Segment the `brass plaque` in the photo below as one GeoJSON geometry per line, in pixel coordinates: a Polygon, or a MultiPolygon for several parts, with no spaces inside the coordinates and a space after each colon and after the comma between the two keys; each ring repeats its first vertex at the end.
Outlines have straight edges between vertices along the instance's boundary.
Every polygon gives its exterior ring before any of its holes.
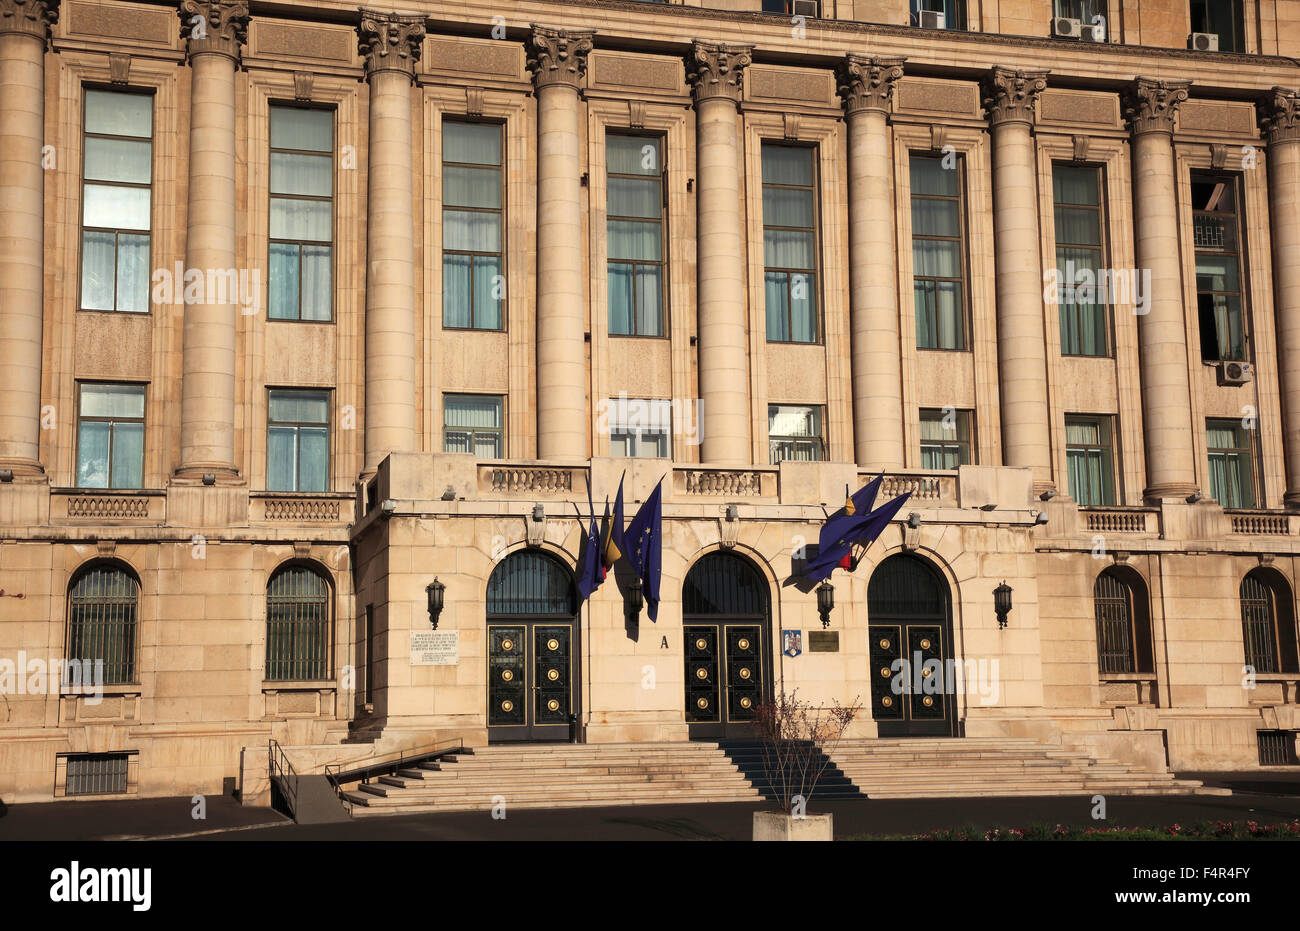
{"type": "Polygon", "coordinates": [[[839,631],[808,631],[808,652],[839,652],[839,631]]]}

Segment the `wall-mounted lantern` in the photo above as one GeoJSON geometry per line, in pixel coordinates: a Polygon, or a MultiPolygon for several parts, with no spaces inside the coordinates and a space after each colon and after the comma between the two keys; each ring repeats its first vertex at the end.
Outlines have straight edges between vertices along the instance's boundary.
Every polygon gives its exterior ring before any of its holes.
{"type": "Polygon", "coordinates": [[[432,628],[437,629],[440,616],[444,607],[445,583],[441,583],[436,577],[426,588],[428,613],[432,628]]]}
{"type": "Polygon", "coordinates": [[[995,610],[1000,630],[1007,627],[1007,617],[1012,607],[1012,589],[1004,580],[993,592],[995,603],[995,610]]]}
{"type": "Polygon", "coordinates": [[[819,614],[823,624],[823,628],[829,627],[831,613],[834,606],[834,588],[830,583],[824,581],[816,589],[819,614]]]}
{"type": "Polygon", "coordinates": [[[634,624],[638,622],[640,613],[644,604],[643,588],[641,579],[637,577],[630,583],[624,595],[624,603],[625,617],[628,622],[634,624]]]}

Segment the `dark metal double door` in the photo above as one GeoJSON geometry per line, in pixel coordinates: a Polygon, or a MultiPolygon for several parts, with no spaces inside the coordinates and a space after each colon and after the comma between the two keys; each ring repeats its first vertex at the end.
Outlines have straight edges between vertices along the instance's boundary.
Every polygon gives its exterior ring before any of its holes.
{"type": "Polygon", "coordinates": [[[692,622],[683,626],[685,643],[685,712],[690,736],[697,739],[718,738],[741,738],[754,736],[751,725],[764,692],[766,674],[760,624],[751,622],[692,622]]]}
{"type": "Polygon", "coordinates": [[[880,737],[924,736],[953,736],[953,683],[946,678],[950,670],[951,651],[947,625],[937,620],[901,620],[884,620],[869,626],[872,713],[880,737]]]}
{"type": "Polygon", "coordinates": [[[570,715],[576,712],[574,685],[576,674],[573,622],[516,620],[510,623],[488,623],[488,735],[490,741],[567,741],[570,737],[570,715]]]}

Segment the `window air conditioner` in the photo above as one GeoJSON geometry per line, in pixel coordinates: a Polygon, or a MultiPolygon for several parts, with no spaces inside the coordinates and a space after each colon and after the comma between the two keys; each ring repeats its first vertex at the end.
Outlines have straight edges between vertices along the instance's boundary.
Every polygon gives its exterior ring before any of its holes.
{"type": "Polygon", "coordinates": [[[937,11],[921,10],[919,13],[919,25],[922,28],[939,29],[945,29],[945,16],[943,12],[937,11]]]}
{"type": "Polygon", "coordinates": [[[1218,380],[1220,385],[1243,385],[1251,381],[1253,377],[1253,371],[1250,363],[1238,361],[1224,361],[1219,363],[1218,370],[1218,380]]]}
{"type": "Polygon", "coordinates": [[[1194,50],[1203,51],[1219,51],[1219,38],[1218,34],[1198,33],[1191,34],[1191,46],[1194,50]]]}
{"type": "Polygon", "coordinates": [[[1103,43],[1107,42],[1104,22],[1093,25],[1082,24],[1081,29],[1081,40],[1088,41],[1096,43],[1103,43]]]}
{"type": "Polygon", "coordinates": [[[1075,38],[1080,38],[1082,29],[1082,24],[1080,20],[1071,18],[1061,17],[1055,17],[1052,21],[1052,33],[1054,37],[1075,38]]]}
{"type": "Polygon", "coordinates": [[[791,7],[791,14],[797,16],[803,16],[809,18],[817,18],[819,14],[818,10],[819,4],[818,0],[793,0],[791,7]]]}

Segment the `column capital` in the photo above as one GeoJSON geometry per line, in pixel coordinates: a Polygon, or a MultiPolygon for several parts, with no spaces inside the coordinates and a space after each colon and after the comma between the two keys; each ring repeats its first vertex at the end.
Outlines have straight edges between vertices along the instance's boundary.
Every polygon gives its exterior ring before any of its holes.
{"type": "Polygon", "coordinates": [[[366,77],[385,71],[397,71],[414,78],[416,64],[420,59],[422,43],[426,33],[425,16],[421,14],[404,15],[393,12],[363,8],[358,9],[361,17],[357,28],[359,53],[363,58],[366,77]]]}
{"type": "Polygon", "coordinates": [[[694,99],[697,104],[712,98],[725,98],[739,104],[743,85],[743,71],[752,61],[753,45],[732,45],[708,43],[694,39],[692,50],[686,62],[687,79],[694,89],[694,99]]]}
{"type": "Polygon", "coordinates": [[[198,54],[209,52],[223,54],[238,62],[247,39],[247,30],[250,18],[248,3],[244,0],[181,0],[178,11],[182,23],[181,34],[187,41],[187,57],[191,59],[198,54]]]}
{"type": "Polygon", "coordinates": [[[58,20],[59,0],[0,0],[0,35],[15,33],[34,36],[44,43],[48,42],[51,28],[58,20]]]}
{"type": "Polygon", "coordinates": [[[1123,93],[1124,115],[1131,133],[1137,135],[1153,132],[1172,134],[1175,115],[1180,104],[1189,98],[1190,81],[1170,81],[1147,78],[1138,76],[1123,93]]]}
{"type": "Polygon", "coordinates": [[[1300,93],[1293,89],[1275,86],[1258,102],[1259,119],[1261,127],[1264,131],[1269,145],[1300,141],[1300,93]]]}
{"type": "Polygon", "coordinates": [[[994,66],[982,82],[983,103],[993,126],[1010,122],[1033,123],[1035,106],[1038,94],[1047,87],[1047,71],[1033,72],[994,66]]]}
{"type": "Polygon", "coordinates": [[[848,53],[839,67],[839,90],[846,112],[852,113],[864,110],[876,110],[888,112],[895,85],[902,76],[905,58],[884,58],[864,56],[848,53]]]}
{"type": "Polygon", "coordinates": [[[578,89],[586,73],[588,57],[594,46],[595,30],[562,30],[531,24],[532,32],[529,41],[527,67],[533,74],[535,87],[539,89],[546,86],[560,84],[578,89]]]}

